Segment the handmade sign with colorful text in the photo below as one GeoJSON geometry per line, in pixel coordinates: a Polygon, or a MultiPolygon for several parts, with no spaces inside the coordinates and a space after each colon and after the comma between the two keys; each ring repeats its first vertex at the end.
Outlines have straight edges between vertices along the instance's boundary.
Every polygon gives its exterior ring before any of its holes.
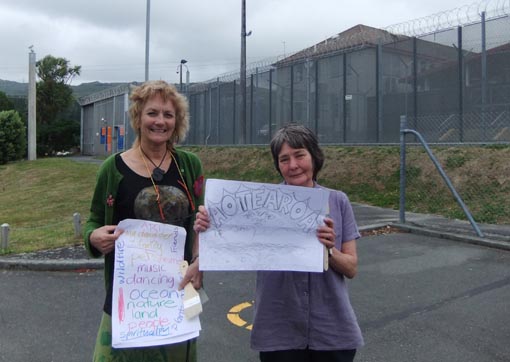
{"type": "Polygon", "coordinates": [[[120,222],[117,227],[124,231],[115,242],[115,262],[112,311],[112,346],[116,348],[151,346],[181,342],[198,336],[201,327],[198,316],[191,319],[185,318],[183,300],[184,291],[177,289],[182,278],[180,267],[183,260],[186,231],[181,227],[143,220],[127,219],[120,222]]]}

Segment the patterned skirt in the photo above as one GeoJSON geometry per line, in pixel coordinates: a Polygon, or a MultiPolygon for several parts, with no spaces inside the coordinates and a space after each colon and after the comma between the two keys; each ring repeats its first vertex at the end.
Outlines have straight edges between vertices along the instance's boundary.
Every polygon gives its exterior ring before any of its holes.
{"type": "Polygon", "coordinates": [[[111,344],[112,340],[111,325],[111,316],[105,313],[103,314],[96,341],[93,360],[95,362],[197,362],[196,339],[174,344],[150,347],[134,348],[124,348],[120,349],[112,348],[111,344]]]}

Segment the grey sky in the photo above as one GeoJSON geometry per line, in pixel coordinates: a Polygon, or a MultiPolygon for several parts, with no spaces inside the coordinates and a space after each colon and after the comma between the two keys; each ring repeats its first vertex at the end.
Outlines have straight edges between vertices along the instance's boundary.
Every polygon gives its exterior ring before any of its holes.
{"type": "MultiPolygon", "coordinates": [[[[33,44],[38,60],[48,54],[68,59],[72,65],[82,65],[82,73],[72,84],[95,81],[110,82],[143,81],[145,74],[145,36],[146,0],[0,0],[0,79],[26,82],[28,78],[28,47],[33,44]]],[[[381,0],[359,1],[327,0],[246,0],[247,12],[247,30],[254,32],[247,39],[247,62],[251,63],[303,49],[358,24],[382,28],[450,10],[450,17],[465,17],[465,13],[473,11],[480,2],[468,2],[456,0],[381,0]]],[[[186,59],[192,82],[209,80],[227,72],[238,71],[240,62],[241,0],[184,0],[180,1],[151,0],[150,63],[150,78],[178,82],[180,77],[176,72],[180,59],[186,59]]]]}

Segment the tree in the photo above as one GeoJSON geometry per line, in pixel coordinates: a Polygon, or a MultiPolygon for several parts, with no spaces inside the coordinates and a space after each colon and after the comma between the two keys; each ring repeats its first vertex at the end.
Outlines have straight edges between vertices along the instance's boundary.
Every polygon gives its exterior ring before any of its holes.
{"type": "Polygon", "coordinates": [[[9,101],[9,99],[5,93],[0,91],[0,111],[10,110],[14,109],[14,105],[10,99],[9,101]]]}
{"type": "Polygon", "coordinates": [[[18,160],[23,158],[26,152],[26,128],[18,112],[13,110],[0,111],[0,164],[4,164],[10,161],[18,160]]]}
{"type": "Polygon", "coordinates": [[[61,119],[61,115],[71,107],[75,101],[70,83],[74,77],[79,75],[81,70],[81,66],[71,66],[66,58],[58,58],[48,55],[36,62],[37,75],[40,80],[37,84],[37,137],[38,155],[50,154],[55,150],[68,148],[69,145],[58,143],[70,136],[67,132],[71,129],[73,133],[67,140],[76,139],[75,134],[77,131],[79,140],[79,129],[76,131],[75,125],[71,124],[67,127],[62,127],[67,123],[77,122],[72,120],[68,121],[61,119]],[[57,132],[63,131],[64,135],[57,132]]]}

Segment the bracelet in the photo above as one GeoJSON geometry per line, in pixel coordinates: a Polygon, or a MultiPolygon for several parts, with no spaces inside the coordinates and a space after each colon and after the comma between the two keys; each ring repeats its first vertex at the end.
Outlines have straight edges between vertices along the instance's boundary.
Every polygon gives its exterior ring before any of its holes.
{"type": "Polygon", "coordinates": [[[199,257],[198,253],[197,255],[193,256],[190,262],[190,264],[193,264],[199,257]]]}

